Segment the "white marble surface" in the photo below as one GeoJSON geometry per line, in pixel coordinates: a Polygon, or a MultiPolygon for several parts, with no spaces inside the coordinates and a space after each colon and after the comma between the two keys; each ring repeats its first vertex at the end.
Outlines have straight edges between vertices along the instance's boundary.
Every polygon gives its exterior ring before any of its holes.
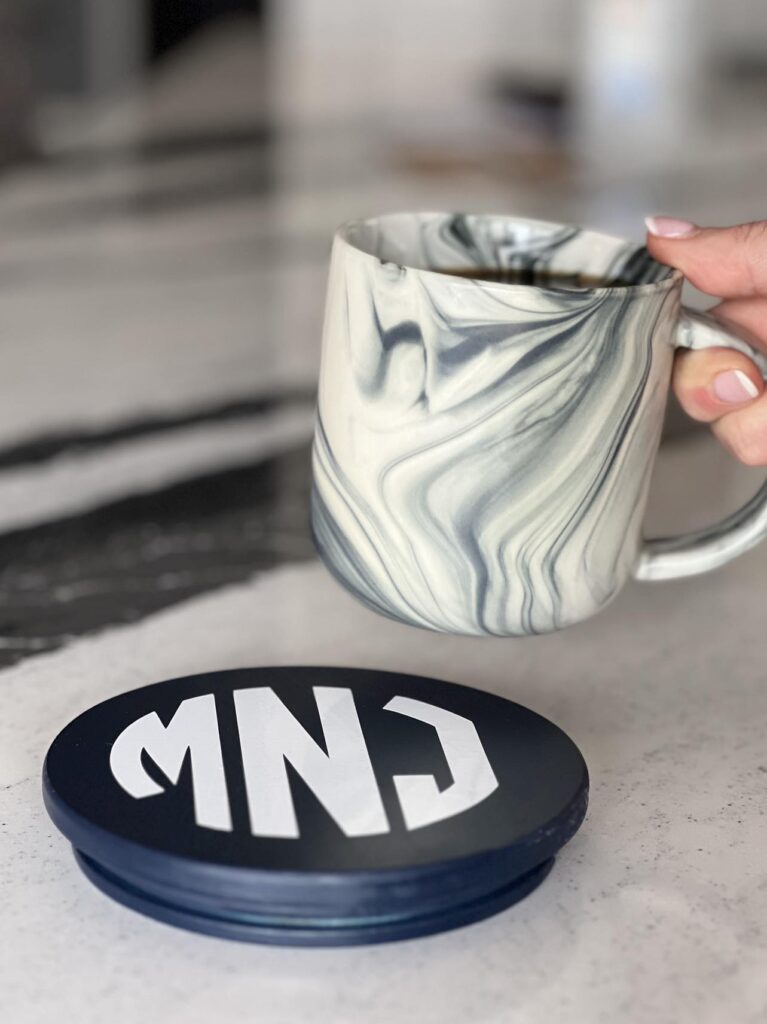
{"type": "MultiPolygon", "coordinates": [[[[116,629],[0,673],[0,876],[2,891],[0,986],[4,1019],[22,1024],[62,1020],[127,1022],[139,1019],[190,1024],[216,1019],[345,1024],[388,1022],[589,1022],[758,1024],[767,1014],[767,884],[763,857],[767,841],[767,688],[764,683],[763,581],[767,572],[766,547],[706,580],[630,587],[599,619],[550,637],[517,641],[450,638],[380,620],[351,600],[316,563],[287,569],[168,610],[136,626],[116,629]],[[489,921],[434,938],[369,949],[308,951],[252,947],[190,935],[142,918],[107,900],[80,875],[65,841],[55,832],[42,807],[39,775],[45,748],[63,723],[98,700],[159,678],[220,667],[273,663],[351,664],[421,672],[502,693],[552,718],[578,741],[589,763],[594,788],[587,820],[544,885],[524,902],[489,921]]],[[[703,469],[709,446],[692,453],[669,448],[662,472],[675,477],[680,456],[703,469]]]]}
{"type": "MultiPolygon", "coordinates": [[[[63,1019],[81,1022],[151,1020],[196,1024],[214,1017],[234,1020],[343,1022],[431,1021],[613,1022],[761,1022],[767,1009],[767,889],[763,862],[767,837],[763,593],[767,548],[704,580],[630,587],[605,614],[580,627],[545,638],[517,641],[453,638],[422,632],[379,619],[352,601],[317,564],[283,570],[161,613],[137,626],[117,629],[0,673],[0,882],[2,890],[0,986],[4,1019],[24,1024],[63,1019]],[[594,785],[588,818],[545,884],[525,902],[491,920],[444,936],[384,947],[346,951],[298,951],[250,947],[186,934],[142,918],[108,901],[87,883],[42,809],[39,775],[45,748],[63,723],[98,700],[155,679],[214,668],[267,663],[351,664],[417,671],[505,694],[552,718],[582,745],[594,785]]],[[[753,474],[732,468],[711,444],[688,440],[663,450],[656,481],[653,520],[680,528],[722,511],[753,486],[753,474]],[[686,514],[673,497],[683,467],[694,481],[686,514]],[[716,480],[728,480],[726,502],[716,480]]]]}
{"type": "MultiPolygon", "coordinates": [[[[764,610],[767,546],[706,579],[629,587],[602,616],[564,633],[524,641],[452,638],[398,626],[356,605],[316,563],[285,567],[0,671],[0,1020],[9,1024],[250,1021],[325,1024],[497,1024],[761,1024],[767,1017],[767,701],[764,610]],[[493,690],[547,715],[574,736],[589,763],[594,788],[588,818],[546,882],[530,898],[493,919],[444,936],[368,949],[310,951],[252,947],[184,933],[140,917],[109,901],[87,883],[41,806],[40,769],[48,742],[74,715],[107,696],[165,677],[238,665],[303,662],[410,670],[493,690]]],[[[2,446],[59,428],[105,426],[142,413],[161,415],[213,400],[315,380],[327,239],[340,219],[397,207],[494,209],[574,220],[620,231],[651,206],[703,220],[753,216],[764,197],[762,157],[732,177],[702,176],[694,193],[678,178],[639,184],[525,184],[482,177],[418,178],[381,159],[381,140],[369,124],[366,133],[287,135],[272,152],[280,187],[266,194],[145,211],[140,201],[175,181],[183,188],[249,170],[238,153],[21,173],[0,183],[1,303],[6,378],[15,381],[0,408],[2,446]],[[274,239],[289,240],[288,257],[273,261],[274,239]]],[[[289,444],[309,429],[301,410],[276,412],[252,434],[238,423],[84,455],[4,474],[5,526],[51,518],[217,465],[233,465],[269,445],[289,444]]],[[[181,124],[203,95],[205,122],[215,123],[225,107],[235,128],[254,114],[245,92],[251,73],[249,41],[239,32],[235,41],[169,69],[156,88],[111,112],[85,137],[110,144],[181,124]]],[[[653,487],[650,530],[694,528],[720,516],[753,491],[762,473],[739,469],[702,434],[664,447],[653,487]]]]}

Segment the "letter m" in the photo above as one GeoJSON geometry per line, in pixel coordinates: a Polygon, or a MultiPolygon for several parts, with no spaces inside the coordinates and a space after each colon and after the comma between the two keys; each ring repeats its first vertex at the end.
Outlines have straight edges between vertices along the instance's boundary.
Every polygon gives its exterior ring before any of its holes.
{"type": "Polygon", "coordinates": [[[136,720],[123,730],[113,744],[110,756],[110,769],[119,786],[134,798],[141,799],[161,793],[165,790],[148,773],[142,763],[142,753],[146,753],[174,786],[178,781],[183,763],[189,751],[191,766],[195,820],[200,826],[223,831],[232,831],[232,822],[222,756],[214,694],[209,694],[182,701],[167,727],[154,711],[136,720]]]}

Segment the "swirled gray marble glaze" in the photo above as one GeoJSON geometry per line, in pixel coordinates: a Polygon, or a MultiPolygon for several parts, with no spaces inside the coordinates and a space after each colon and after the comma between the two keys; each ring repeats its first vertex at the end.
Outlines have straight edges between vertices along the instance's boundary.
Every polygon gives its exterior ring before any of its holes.
{"type": "Polygon", "coordinates": [[[557,225],[490,216],[403,213],[348,225],[336,235],[331,262],[314,451],[313,528],[317,548],[328,567],[358,597],[382,613],[431,629],[470,634],[520,635],[555,630],[596,612],[615,594],[637,563],[650,474],[659,439],[673,356],[672,333],[679,301],[678,279],[639,248],[612,238],[557,225]],[[542,274],[571,275],[572,288],[500,284],[434,273],[435,268],[516,267],[535,284],[542,274]],[[638,287],[578,288],[580,274],[626,279],[638,287]]]}

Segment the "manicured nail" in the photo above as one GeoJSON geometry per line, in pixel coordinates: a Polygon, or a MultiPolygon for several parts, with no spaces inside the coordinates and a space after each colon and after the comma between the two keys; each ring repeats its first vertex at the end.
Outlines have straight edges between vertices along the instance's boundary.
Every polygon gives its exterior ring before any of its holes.
{"type": "Polygon", "coordinates": [[[645,218],[645,223],[649,232],[653,235],[664,238],[684,238],[692,236],[699,230],[697,225],[685,220],[664,216],[651,216],[645,218]]]}
{"type": "Polygon", "coordinates": [[[752,380],[741,370],[729,370],[719,374],[713,379],[712,390],[715,396],[719,401],[730,404],[739,404],[754,398],[759,394],[759,390],[752,380]]]}

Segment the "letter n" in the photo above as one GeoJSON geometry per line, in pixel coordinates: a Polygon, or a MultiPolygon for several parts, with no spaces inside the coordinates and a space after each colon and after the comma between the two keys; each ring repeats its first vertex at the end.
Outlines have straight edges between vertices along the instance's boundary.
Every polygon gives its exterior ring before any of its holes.
{"type": "Polygon", "coordinates": [[[327,752],[322,750],[270,687],[257,687],[235,691],[234,696],[242,753],[251,830],[254,835],[284,838],[299,838],[299,830],[286,766],[289,762],[348,838],[388,833],[389,826],[352,695],[348,687],[313,687],[327,752]]]}

